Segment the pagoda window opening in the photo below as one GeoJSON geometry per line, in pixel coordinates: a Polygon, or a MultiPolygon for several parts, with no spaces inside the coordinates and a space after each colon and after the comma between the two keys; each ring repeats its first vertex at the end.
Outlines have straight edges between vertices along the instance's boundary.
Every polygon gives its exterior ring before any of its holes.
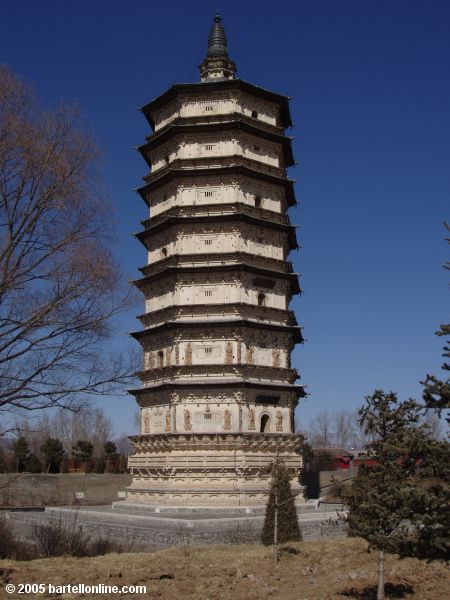
{"type": "Polygon", "coordinates": [[[259,116],[257,111],[255,110],[254,109],[251,113],[252,118],[257,119],[258,119],[258,115],[259,116]]]}
{"type": "Polygon", "coordinates": [[[258,306],[260,306],[261,307],[266,305],[266,294],[265,294],[261,292],[261,293],[258,294],[258,306]]]}
{"type": "Polygon", "coordinates": [[[254,200],[256,209],[261,207],[261,203],[262,201],[260,196],[255,196],[254,200]]]}
{"type": "Polygon", "coordinates": [[[164,160],[165,164],[168,165],[170,161],[170,159],[169,155],[165,155],[164,160]]]}
{"type": "Polygon", "coordinates": [[[268,414],[264,414],[261,418],[260,427],[260,432],[266,433],[270,432],[270,417],[268,414]]]}
{"type": "Polygon", "coordinates": [[[166,247],[163,247],[161,250],[161,254],[163,258],[166,258],[168,253],[166,247]]]}
{"type": "Polygon", "coordinates": [[[158,367],[161,368],[165,365],[163,365],[164,361],[164,355],[163,351],[158,351],[157,355],[158,359],[158,367]]]}

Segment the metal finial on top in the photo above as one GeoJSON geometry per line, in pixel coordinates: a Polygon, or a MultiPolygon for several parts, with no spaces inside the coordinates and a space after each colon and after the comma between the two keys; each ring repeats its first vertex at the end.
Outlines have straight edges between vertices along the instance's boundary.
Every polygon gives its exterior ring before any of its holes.
{"type": "Polygon", "coordinates": [[[208,51],[205,59],[200,67],[202,81],[203,80],[214,78],[229,79],[233,77],[236,70],[234,62],[230,60],[228,53],[227,42],[227,38],[222,23],[222,18],[217,10],[208,38],[208,51]]]}
{"type": "Polygon", "coordinates": [[[214,23],[210,31],[208,39],[208,50],[207,57],[228,57],[227,42],[225,31],[222,25],[222,19],[218,13],[214,18],[214,23]]]}

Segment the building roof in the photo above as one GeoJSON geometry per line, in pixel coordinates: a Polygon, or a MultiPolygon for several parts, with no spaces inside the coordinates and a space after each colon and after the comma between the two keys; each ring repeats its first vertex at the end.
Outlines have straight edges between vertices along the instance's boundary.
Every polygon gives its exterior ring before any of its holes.
{"type": "Polygon", "coordinates": [[[271,323],[260,321],[260,322],[239,318],[237,319],[220,320],[214,321],[210,320],[196,321],[169,321],[162,324],[147,328],[143,330],[134,331],[129,334],[137,340],[147,337],[154,334],[167,331],[171,329],[194,329],[200,327],[204,328],[206,325],[209,330],[215,327],[220,328],[226,327],[243,328],[264,329],[274,331],[278,331],[293,334],[295,343],[300,343],[304,342],[301,331],[302,327],[271,323]]]}
{"type": "Polygon", "coordinates": [[[243,211],[235,213],[216,215],[182,216],[176,216],[172,215],[163,220],[158,220],[158,223],[152,225],[150,218],[146,229],[135,234],[136,237],[145,247],[148,236],[166,229],[175,225],[193,224],[202,223],[226,223],[239,221],[243,221],[249,224],[261,227],[283,231],[287,234],[288,243],[291,250],[299,248],[296,236],[296,226],[276,222],[250,215],[243,211]]]}
{"type": "Polygon", "coordinates": [[[162,94],[140,108],[146,118],[154,131],[155,124],[153,117],[154,112],[178,97],[180,95],[190,94],[195,95],[206,91],[211,94],[225,90],[240,90],[263,99],[279,105],[282,126],[285,128],[292,126],[292,122],[289,109],[289,97],[252,84],[242,79],[215,80],[210,80],[192,83],[182,83],[174,84],[162,94]]]}
{"type": "Polygon", "coordinates": [[[138,147],[138,150],[151,168],[151,163],[148,157],[148,151],[170,140],[177,135],[183,135],[187,133],[192,133],[196,134],[200,132],[206,133],[233,130],[240,130],[251,135],[282,145],[285,164],[285,166],[291,166],[295,164],[293,156],[291,143],[293,138],[276,133],[260,127],[256,121],[252,123],[238,114],[238,117],[231,118],[227,121],[211,122],[205,122],[193,124],[171,123],[150,137],[146,143],[138,147]]]}
{"type": "Polygon", "coordinates": [[[296,202],[293,186],[294,186],[294,180],[283,177],[262,172],[256,169],[251,168],[252,164],[257,162],[241,156],[235,156],[234,164],[227,166],[219,167],[213,166],[209,167],[198,167],[194,169],[187,169],[179,168],[183,163],[183,159],[179,159],[173,162],[167,167],[160,169],[152,175],[151,180],[145,185],[136,190],[141,196],[144,201],[149,205],[146,195],[148,192],[152,191],[174,179],[176,180],[182,177],[191,178],[199,177],[207,175],[211,176],[224,175],[238,173],[248,177],[265,180],[276,185],[282,185],[286,191],[286,199],[288,206],[294,206],[296,202]]]}
{"type": "Polygon", "coordinates": [[[141,287],[168,276],[179,274],[206,273],[210,272],[215,273],[222,273],[226,271],[246,271],[268,277],[283,279],[290,281],[291,294],[297,294],[301,293],[297,274],[278,271],[270,269],[254,266],[244,262],[239,263],[219,265],[212,265],[178,266],[168,266],[167,268],[156,273],[147,275],[132,282],[138,287],[141,287]]]}

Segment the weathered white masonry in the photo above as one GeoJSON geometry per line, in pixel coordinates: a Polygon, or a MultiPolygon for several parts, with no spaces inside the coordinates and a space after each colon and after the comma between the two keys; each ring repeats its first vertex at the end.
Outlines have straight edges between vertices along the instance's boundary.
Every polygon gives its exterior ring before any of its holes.
{"type": "Polygon", "coordinates": [[[304,388],[295,384],[299,374],[291,365],[291,351],[303,339],[295,315],[288,309],[292,296],[300,292],[297,277],[287,259],[290,251],[298,247],[295,232],[286,211],[296,202],[292,183],[285,170],[294,163],[290,138],[283,133],[291,124],[287,97],[261,88],[234,77],[236,68],[228,55],[226,39],[220,17],[216,16],[209,36],[208,53],[200,68],[201,83],[177,84],[141,109],[153,131],[139,150],[151,170],[139,192],[150,211],[138,236],[148,253],[148,262],[136,284],[145,297],[145,311],[140,317],[144,329],[133,334],[142,346],[144,356],[140,387],[132,391],[141,409],[141,434],[131,439],[135,450],[128,463],[134,478],[126,502],[165,506],[255,506],[265,503],[273,457],[279,455],[291,471],[293,489],[299,491],[301,436],[294,433],[294,412],[304,388]]]}

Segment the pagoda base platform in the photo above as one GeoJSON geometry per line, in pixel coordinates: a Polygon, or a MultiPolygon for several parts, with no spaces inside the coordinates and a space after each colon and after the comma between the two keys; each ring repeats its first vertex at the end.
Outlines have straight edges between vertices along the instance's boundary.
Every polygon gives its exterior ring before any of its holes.
{"type": "MultiPolygon", "coordinates": [[[[46,507],[44,511],[29,510],[11,511],[7,515],[18,539],[34,541],[34,529],[37,524],[66,521],[72,526],[76,523],[88,533],[120,539],[125,543],[133,542],[132,551],[150,551],[178,544],[187,544],[246,543],[259,541],[264,520],[264,511],[257,509],[247,512],[237,509],[219,507],[214,511],[203,508],[180,509],[180,507],[162,508],[158,514],[152,507],[124,506],[126,502],[117,502],[112,506],[54,507],[46,507]]],[[[320,540],[345,537],[347,527],[340,517],[344,511],[342,505],[328,504],[319,504],[315,501],[309,501],[297,508],[298,520],[303,540],[320,540]]]]}
{"type": "Polygon", "coordinates": [[[271,483],[271,470],[275,457],[283,462],[291,476],[291,488],[296,497],[296,505],[302,505],[304,500],[299,478],[302,461],[300,454],[302,436],[297,434],[241,433],[185,433],[181,434],[141,435],[131,439],[136,452],[129,459],[129,467],[133,475],[133,481],[127,489],[127,499],[119,504],[124,505],[147,506],[159,509],[166,507],[210,509],[236,508],[241,509],[265,507],[271,483]]]}

